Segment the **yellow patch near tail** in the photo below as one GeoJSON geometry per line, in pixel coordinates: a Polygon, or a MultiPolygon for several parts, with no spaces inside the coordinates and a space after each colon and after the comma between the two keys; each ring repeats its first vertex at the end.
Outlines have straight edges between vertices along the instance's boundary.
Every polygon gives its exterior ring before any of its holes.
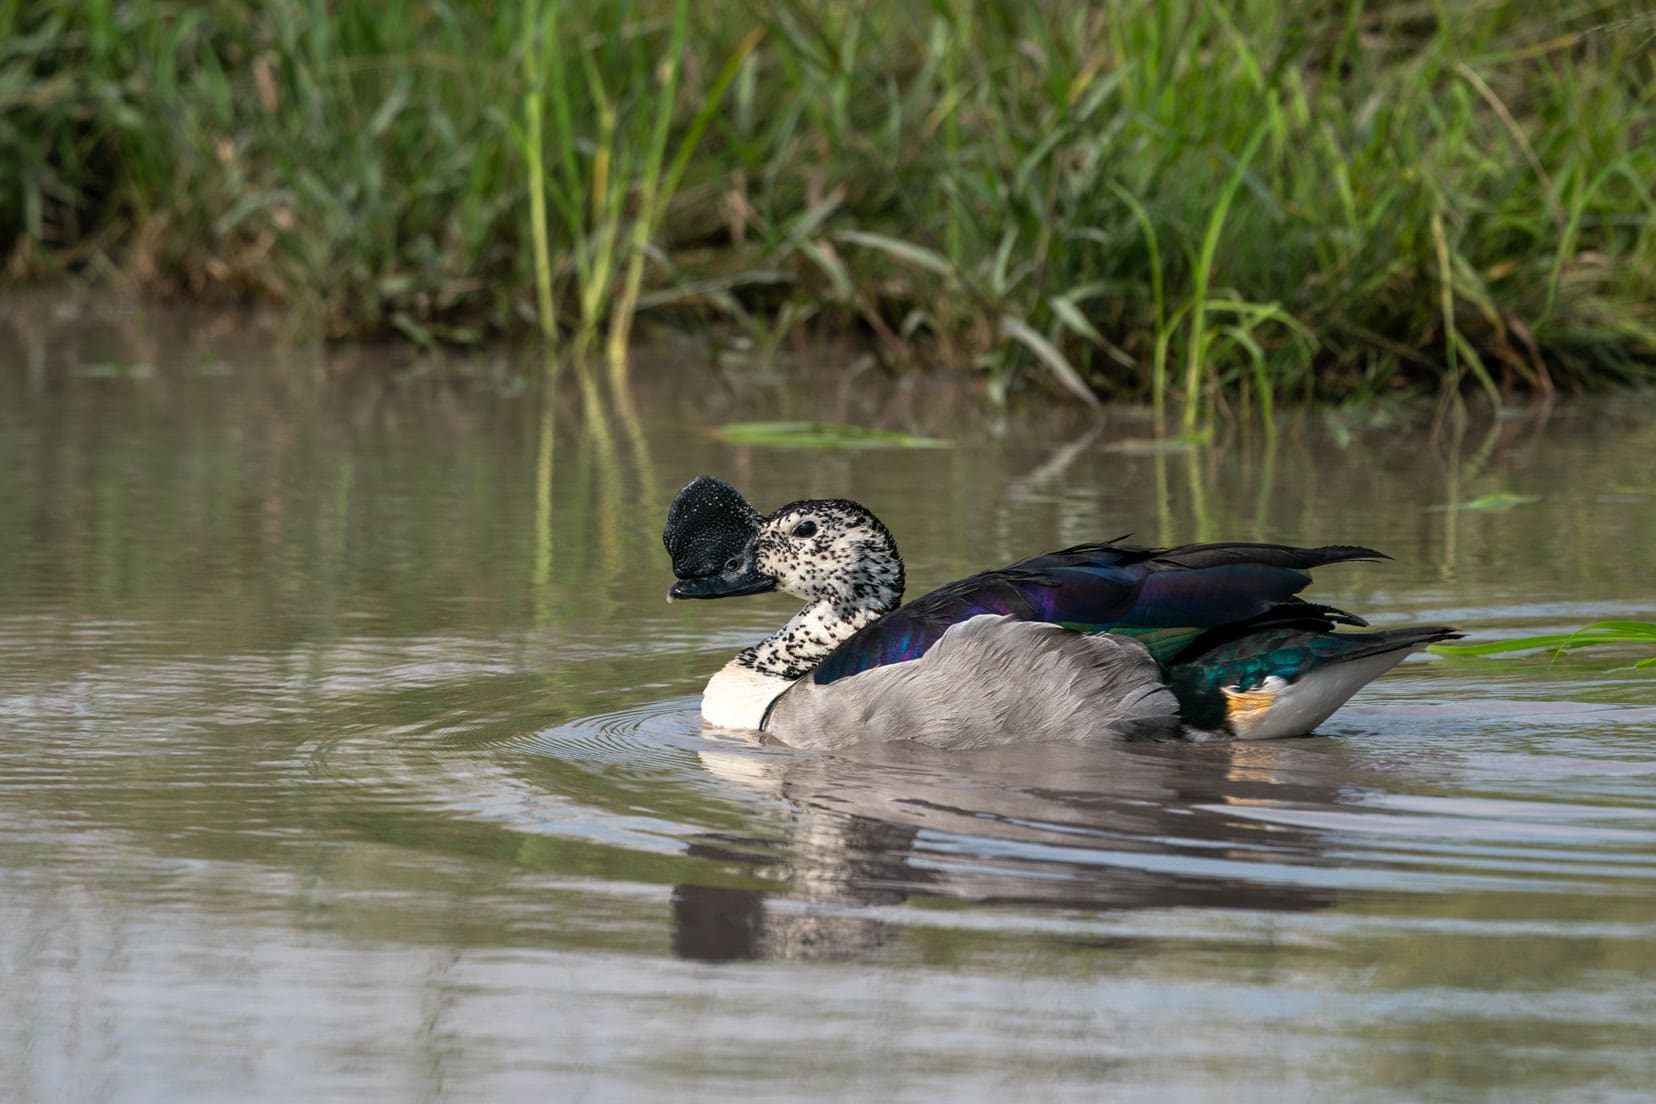
{"type": "Polygon", "coordinates": [[[1262,689],[1243,691],[1226,687],[1221,689],[1226,699],[1226,718],[1234,733],[1242,735],[1264,720],[1276,700],[1276,693],[1262,689]]]}

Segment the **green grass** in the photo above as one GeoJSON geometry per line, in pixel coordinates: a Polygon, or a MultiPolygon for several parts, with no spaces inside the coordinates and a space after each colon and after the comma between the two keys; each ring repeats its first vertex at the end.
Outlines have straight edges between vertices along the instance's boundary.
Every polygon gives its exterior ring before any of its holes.
{"type": "Polygon", "coordinates": [[[1033,382],[1081,399],[1146,396],[1186,433],[1200,432],[1226,404],[1263,409],[1308,394],[1359,398],[1403,390],[1508,393],[1656,380],[1656,18],[1636,4],[1571,0],[1366,3],[1298,0],[1065,3],[767,0],[707,6],[676,0],[515,0],[500,4],[285,0],[126,3],[0,0],[0,262],[13,280],[82,272],[168,293],[284,301],[338,338],[396,333],[421,342],[470,342],[525,330],[553,345],[602,346],[619,365],[640,311],[683,325],[728,320],[770,350],[802,322],[864,328],[887,361],[979,366],[995,395],[1033,382]]]}
{"type": "MultiPolygon", "coordinates": [[[[1603,621],[1589,624],[1571,633],[1557,633],[1470,644],[1440,644],[1431,646],[1431,651],[1444,654],[1486,656],[1541,649],[1547,650],[1556,659],[1577,648],[1606,645],[1629,645],[1656,648],[1656,622],[1622,621],[1603,621]]],[[[1631,665],[1636,669],[1656,666],[1656,653],[1631,665]]]]}

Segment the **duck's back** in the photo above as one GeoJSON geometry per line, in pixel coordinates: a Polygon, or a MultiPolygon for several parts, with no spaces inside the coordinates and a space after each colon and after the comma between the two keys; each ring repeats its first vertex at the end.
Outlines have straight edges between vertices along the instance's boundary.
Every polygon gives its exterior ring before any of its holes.
{"type": "MultiPolygon", "coordinates": [[[[1293,596],[1310,583],[1309,569],[1338,561],[1385,558],[1374,550],[1352,546],[1304,548],[1254,543],[1203,544],[1160,550],[1113,542],[1083,545],[1035,557],[950,584],[903,606],[851,636],[815,668],[809,678],[819,685],[922,657],[954,626],[986,613],[1021,621],[1050,623],[1083,633],[1115,632],[1138,637],[1158,659],[1169,659],[1207,629],[1247,621],[1299,600],[1293,596]]],[[[1318,607],[1319,611],[1358,624],[1360,620],[1318,607]]]]}
{"type": "Polygon", "coordinates": [[[878,666],[826,683],[803,677],[773,703],[763,726],[797,748],[831,750],[856,744],[908,740],[943,749],[970,749],[1013,743],[1090,743],[1139,738],[1168,738],[1180,734],[1179,703],[1163,680],[1160,666],[1143,645],[1126,636],[1081,634],[1053,623],[982,613],[947,628],[929,648],[912,660],[878,666]]]}

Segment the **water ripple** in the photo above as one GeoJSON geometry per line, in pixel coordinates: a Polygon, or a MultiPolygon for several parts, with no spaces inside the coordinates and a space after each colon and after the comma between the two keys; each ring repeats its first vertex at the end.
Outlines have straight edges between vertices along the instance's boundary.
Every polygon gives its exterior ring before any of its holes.
{"type": "MultiPolygon", "coordinates": [[[[693,699],[676,699],[579,719],[511,741],[516,773],[584,809],[583,818],[635,819],[639,808],[674,813],[651,821],[650,834],[675,838],[690,851],[760,868],[778,893],[826,905],[888,904],[891,894],[1008,901],[1064,907],[1157,908],[1197,905],[1270,910],[1320,909],[1353,894],[1558,894],[1647,892],[1656,881],[1656,816],[1648,801],[1617,802],[1615,788],[1567,801],[1523,794],[1532,760],[1556,774],[1562,767],[1548,758],[1508,749],[1501,772],[1480,754],[1475,772],[1488,785],[1505,779],[1514,793],[1446,797],[1427,792],[1446,756],[1454,771],[1471,759],[1439,748],[1424,760],[1370,752],[1363,741],[1315,738],[1264,745],[1140,745],[1080,751],[1050,747],[944,756],[913,749],[887,749],[861,760],[709,740],[697,733],[693,699]],[[698,830],[721,819],[708,809],[739,810],[740,836],[698,830]],[[622,796],[619,809],[582,794],[599,780],[622,796]]],[[[1586,763],[1576,764],[1578,782],[1597,777],[1586,763]]]]}

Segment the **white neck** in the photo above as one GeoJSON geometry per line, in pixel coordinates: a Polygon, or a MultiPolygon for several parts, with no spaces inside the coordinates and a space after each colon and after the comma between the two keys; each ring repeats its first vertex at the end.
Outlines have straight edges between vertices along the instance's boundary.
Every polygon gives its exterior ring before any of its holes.
{"type": "Polygon", "coordinates": [[[730,662],[713,676],[704,689],[701,710],[704,722],[717,728],[737,730],[759,730],[765,713],[772,701],[790,686],[793,680],[764,673],[743,665],[738,659],[730,662]]]}
{"type": "Polygon", "coordinates": [[[805,607],[776,633],[744,651],[711,678],[703,692],[702,719],[719,728],[758,730],[768,705],[795,681],[811,671],[819,661],[859,629],[877,619],[885,611],[875,608],[849,608],[822,599],[805,607]]]}

